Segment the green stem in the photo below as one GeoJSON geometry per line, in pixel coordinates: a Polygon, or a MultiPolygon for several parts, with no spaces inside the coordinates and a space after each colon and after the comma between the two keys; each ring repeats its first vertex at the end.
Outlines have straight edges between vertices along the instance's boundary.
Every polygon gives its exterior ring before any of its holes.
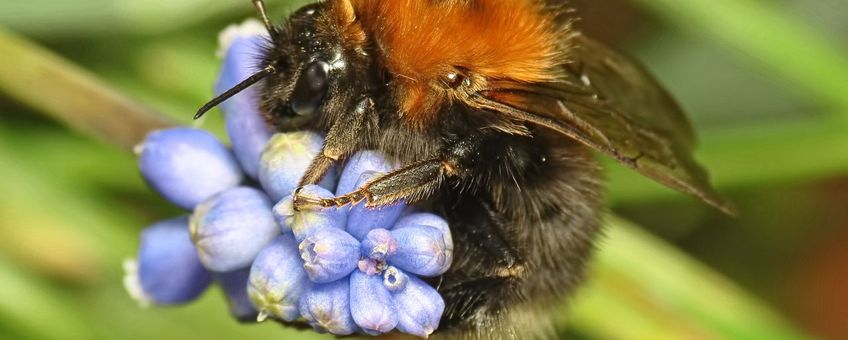
{"type": "Polygon", "coordinates": [[[771,73],[783,78],[790,85],[804,90],[815,100],[822,102],[844,121],[848,120],[848,54],[821,34],[789,13],[781,10],[776,2],[748,0],[635,0],[641,5],[671,23],[696,35],[720,41],[739,51],[745,56],[770,69],[771,73]]]}
{"type": "Polygon", "coordinates": [[[15,332],[32,339],[90,339],[93,333],[91,325],[86,322],[75,309],[72,299],[68,299],[57,290],[34,277],[13,264],[4,256],[0,255],[0,282],[4,282],[0,292],[0,318],[15,332]]]}
{"type": "Polygon", "coordinates": [[[143,139],[147,132],[170,125],[166,119],[152,111],[120,94],[87,72],[58,56],[10,32],[0,29],[0,90],[21,102],[66,124],[81,132],[129,149],[143,139]]]}
{"type": "Polygon", "coordinates": [[[801,339],[806,337],[780,316],[724,277],[634,225],[614,216],[608,216],[606,220],[608,234],[602,242],[590,275],[589,284],[579,293],[570,321],[576,329],[595,338],[608,339],[801,339]]]}

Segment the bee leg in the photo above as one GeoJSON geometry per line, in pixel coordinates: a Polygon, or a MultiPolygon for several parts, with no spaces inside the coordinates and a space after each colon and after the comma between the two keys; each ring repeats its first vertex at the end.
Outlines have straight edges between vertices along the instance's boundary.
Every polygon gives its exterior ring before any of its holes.
{"type": "Polygon", "coordinates": [[[301,179],[300,186],[303,186],[320,182],[335,162],[358,149],[361,137],[372,123],[368,118],[376,116],[373,112],[375,108],[374,100],[370,97],[363,97],[356,105],[351,115],[345,115],[336,124],[332,126],[326,138],[321,152],[313,158],[312,162],[301,179]]]}
{"type": "Polygon", "coordinates": [[[445,316],[440,327],[444,329],[461,327],[466,323],[480,323],[480,318],[485,318],[485,311],[499,308],[501,304],[523,300],[520,285],[527,275],[524,261],[512,242],[508,241],[504,234],[507,222],[494,210],[489,202],[482,198],[457,196],[450,199],[445,204],[445,215],[451,221],[455,244],[465,245],[457,251],[456,268],[443,278],[439,290],[447,302],[445,316]],[[494,301],[491,296],[499,296],[494,301]]]}
{"type": "Polygon", "coordinates": [[[444,166],[440,159],[432,159],[416,163],[376,178],[348,194],[332,198],[324,199],[300,196],[300,188],[295,192],[294,209],[299,210],[312,206],[330,207],[351,204],[356,204],[364,200],[367,207],[377,207],[387,205],[401,199],[406,199],[410,201],[425,197],[437,188],[444,178],[444,166]]]}
{"type": "Polygon", "coordinates": [[[428,197],[434,193],[445,179],[451,177],[459,177],[467,173],[476,161],[479,155],[476,151],[487,142],[494,142],[498,135],[493,133],[479,133],[462,139],[451,145],[438,155],[429,159],[411,164],[387,174],[382,175],[372,180],[351,193],[333,198],[321,199],[295,196],[295,209],[299,210],[306,207],[316,205],[324,207],[341,206],[358,203],[364,200],[367,207],[378,207],[387,205],[400,200],[406,200],[412,202],[428,197]]]}
{"type": "Polygon", "coordinates": [[[501,310],[504,305],[525,299],[520,294],[520,279],[513,277],[487,276],[488,277],[469,278],[465,281],[448,287],[439,287],[439,292],[447,302],[445,311],[439,327],[442,330],[455,330],[486,322],[480,322],[487,318],[486,311],[491,310],[501,310]],[[492,299],[498,297],[496,301],[492,299]]]}
{"type": "Polygon", "coordinates": [[[454,222],[455,241],[471,245],[475,249],[479,249],[478,253],[471,256],[486,262],[487,271],[485,275],[494,278],[520,278],[524,272],[524,262],[516,248],[507,239],[504,234],[507,222],[493,209],[491,204],[484,199],[467,197],[448,203],[444,213],[449,220],[454,222]]]}

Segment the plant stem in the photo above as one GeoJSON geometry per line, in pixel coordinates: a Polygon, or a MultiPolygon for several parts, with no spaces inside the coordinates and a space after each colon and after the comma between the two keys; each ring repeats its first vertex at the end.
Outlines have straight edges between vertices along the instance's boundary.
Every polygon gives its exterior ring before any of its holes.
{"type": "Polygon", "coordinates": [[[746,58],[760,63],[792,87],[801,89],[813,99],[823,104],[844,122],[848,121],[848,54],[836,44],[780,7],[776,2],[748,0],[635,0],[641,6],[680,28],[687,30],[694,35],[716,40],[740,52],[746,58]]]}
{"type": "Polygon", "coordinates": [[[614,216],[606,216],[607,236],[601,243],[589,276],[589,283],[578,295],[572,313],[566,314],[572,326],[587,335],[601,339],[800,339],[807,338],[782,317],[727,279],[699,262],[632,224],[614,216]]]}
{"type": "Polygon", "coordinates": [[[129,150],[142,139],[149,131],[170,125],[167,119],[140,104],[133,101],[112,89],[94,76],[51,52],[10,32],[0,29],[0,92],[5,92],[13,98],[81,132],[129,150]]]}

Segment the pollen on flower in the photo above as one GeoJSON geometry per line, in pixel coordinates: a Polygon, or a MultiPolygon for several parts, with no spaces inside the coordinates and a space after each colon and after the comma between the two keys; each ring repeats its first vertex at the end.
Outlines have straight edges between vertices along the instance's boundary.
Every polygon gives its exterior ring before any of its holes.
{"type": "Polygon", "coordinates": [[[387,267],[386,261],[381,261],[368,258],[362,258],[358,263],[357,269],[362,272],[370,276],[374,276],[382,273],[387,267]]]}

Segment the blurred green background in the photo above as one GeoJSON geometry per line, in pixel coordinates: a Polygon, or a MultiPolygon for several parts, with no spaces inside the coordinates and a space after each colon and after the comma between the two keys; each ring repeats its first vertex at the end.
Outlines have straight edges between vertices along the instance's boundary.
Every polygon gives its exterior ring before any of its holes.
{"type": "MultiPolygon", "coordinates": [[[[733,219],[612,164],[608,166],[610,211],[608,234],[600,245],[590,280],[572,305],[556,316],[563,336],[591,339],[703,339],[848,338],[848,0],[575,0],[583,30],[638,57],[669,88],[692,118],[700,134],[699,158],[709,167],[717,187],[739,205],[740,216],[733,219]]],[[[0,338],[67,339],[205,338],[210,339],[312,337],[312,333],[295,333],[271,324],[244,327],[229,318],[220,292],[210,289],[199,302],[184,307],[141,309],[123,291],[121,262],[135,253],[139,230],[154,221],[180,213],[147,189],[139,176],[129,149],[147,130],[169,120],[188,125],[193,111],[210,97],[218,65],[215,55],[217,31],[254,15],[249,0],[46,0],[4,1],[0,4],[0,338]]],[[[278,19],[301,3],[269,0],[269,11],[278,19]]],[[[223,136],[221,117],[210,114],[202,126],[223,136]]]]}

